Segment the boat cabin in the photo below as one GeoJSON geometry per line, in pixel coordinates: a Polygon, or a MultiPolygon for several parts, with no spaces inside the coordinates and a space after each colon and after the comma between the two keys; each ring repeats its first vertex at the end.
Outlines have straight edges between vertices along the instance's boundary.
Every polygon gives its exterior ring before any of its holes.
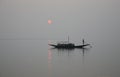
{"type": "Polygon", "coordinates": [[[58,43],[57,43],[56,47],[63,48],[72,48],[76,46],[72,43],[66,42],[60,42],[58,43]]]}

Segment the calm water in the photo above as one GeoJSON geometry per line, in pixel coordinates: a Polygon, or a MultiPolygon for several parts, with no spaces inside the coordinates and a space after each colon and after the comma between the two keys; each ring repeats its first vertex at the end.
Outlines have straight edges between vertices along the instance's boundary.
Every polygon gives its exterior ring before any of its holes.
{"type": "MultiPolygon", "coordinates": [[[[101,41],[95,40],[93,43],[93,40],[86,42],[90,42],[92,44],[92,48],[83,51],[82,49],[66,50],[51,49],[48,45],[49,40],[25,40],[27,39],[22,40],[18,39],[19,40],[10,40],[6,39],[8,40],[0,40],[0,77],[119,77],[120,75],[119,70],[120,72],[120,59],[119,54],[120,56],[120,51],[119,47],[120,43],[119,42],[107,41],[101,41]]],[[[78,41],[80,40],[75,40],[78,41]]]]}

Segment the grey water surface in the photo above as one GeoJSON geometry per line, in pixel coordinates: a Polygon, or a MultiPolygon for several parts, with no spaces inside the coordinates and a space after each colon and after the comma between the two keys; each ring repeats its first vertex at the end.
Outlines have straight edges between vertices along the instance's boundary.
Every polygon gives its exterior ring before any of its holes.
{"type": "Polygon", "coordinates": [[[92,48],[83,51],[82,49],[65,50],[63,49],[60,50],[56,49],[52,49],[52,48],[48,46],[48,40],[35,40],[31,39],[33,40],[0,40],[0,73],[1,77],[74,77],[72,76],[77,77],[119,77],[120,75],[119,70],[120,72],[120,54],[119,43],[110,41],[107,42],[105,41],[101,43],[101,42],[94,41],[94,45],[92,42],[92,48]]]}

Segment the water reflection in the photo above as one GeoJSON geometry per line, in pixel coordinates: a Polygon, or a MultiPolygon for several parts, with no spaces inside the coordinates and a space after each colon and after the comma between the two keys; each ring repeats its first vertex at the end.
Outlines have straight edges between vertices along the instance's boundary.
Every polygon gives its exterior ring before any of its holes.
{"type": "Polygon", "coordinates": [[[58,53],[58,57],[59,56],[62,54],[66,54],[66,52],[69,57],[71,53],[72,54],[77,54],[79,52],[81,55],[81,52],[83,57],[85,54],[86,53],[91,50],[89,49],[91,48],[76,48],[78,49],[74,48],[65,49],[63,48],[50,48],[51,51],[54,51],[58,53]]]}
{"type": "Polygon", "coordinates": [[[52,53],[50,49],[48,49],[48,77],[53,77],[51,76],[52,72],[51,74],[52,70],[52,66],[51,62],[52,58],[52,53]]]}
{"type": "Polygon", "coordinates": [[[74,64],[73,62],[76,61],[74,62],[79,61],[77,62],[79,66],[79,62],[80,64],[84,64],[84,62],[85,58],[84,60],[85,54],[88,54],[86,53],[90,51],[90,49],[88,48],[76,49],[72,48],[74,49],[63,49],[53,48],[49,48],[48,51],[48,77],[54,77],[54,75],[56,71],[55,72],[56,68],[60,68],[58,67],[65,69],[62,67],[66,66],[66,68],[74,64]]]}
{"type": "Polygon", "coordinates": [[[63,54],[67,54],[67,56],[71,56],[69,55],[73,53],[72,52],[75,50],[73,49],[58,49],[56,48],[51,50],[54,50],[52,51],[56,50],[58,54],[58,56],[62,55],[63,54]]]}

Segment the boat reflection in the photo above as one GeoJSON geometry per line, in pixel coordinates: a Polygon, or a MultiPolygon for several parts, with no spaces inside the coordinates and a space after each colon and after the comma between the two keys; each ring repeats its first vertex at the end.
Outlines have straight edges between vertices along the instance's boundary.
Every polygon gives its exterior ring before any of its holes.
{"type": "Polygon", "coordinates": [[[77,54],[79,52],[81,55],[81,52],[83,57],[85,54],[86,53],[91,49],[89,48],[76,48],[78,49],[74,48],[70,48],[66,49],[62,48],[50,48],[51,51],[57,51],[59,57],[61,54],[67,53],[69,57],[70,54],[77,54]]]}
{"type": "Polygon", "coordinates": [[[85,57],[85,55],[90,50],[90,48],[80,48],[80,49],[75,49],[75,48],[73,48],[71,49],[69,48],[69,49],[62,49],[62,48],[50,48],[48,49],[48,77],[53,77],[54,69],[53,68],[54,66],[53,65],[54,65],[55,62],[57,62],[55,61],[56,59],[63,59],[64,58],[66,59],[66,58],[72,59],[70,57],[73,56],[72,58],[75,59],[76,57],[74,56],[81,57],[81,60],[84,65],[84,57],[85,57]],[[57,55],[56,55],[57,54],[57,55]],[[52,67],[53,66],[53,67],[52,67]]]}

